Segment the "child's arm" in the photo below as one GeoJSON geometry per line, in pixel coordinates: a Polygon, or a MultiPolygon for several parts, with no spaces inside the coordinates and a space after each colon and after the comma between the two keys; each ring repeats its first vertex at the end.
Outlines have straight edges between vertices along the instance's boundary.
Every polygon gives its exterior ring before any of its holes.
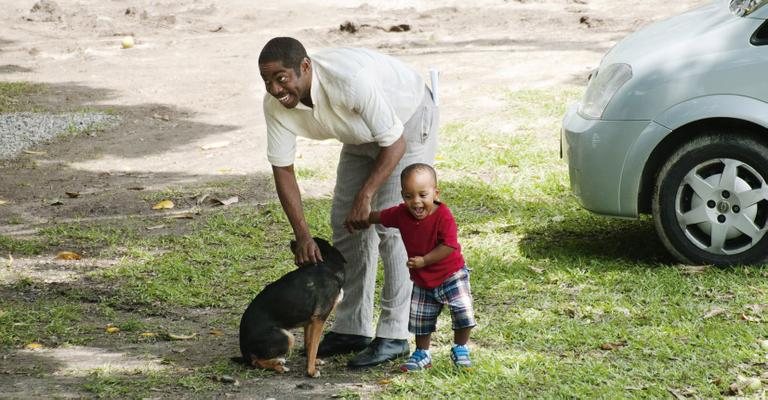
{"type": "Polygon", "coordinates": [[[373,211],[369,214],[368,221],[371,224],[378,224],[381,222],[380,217],[380,211],[373,211]]]}
{"type": "Polygon", "coordinates": [[[427,254],[423,256],[410,257],[407,263],[408,268],[421,268],[438,262],[449,256],[455,249],[451,247],[441,244],[440,244],[427,254]]]}

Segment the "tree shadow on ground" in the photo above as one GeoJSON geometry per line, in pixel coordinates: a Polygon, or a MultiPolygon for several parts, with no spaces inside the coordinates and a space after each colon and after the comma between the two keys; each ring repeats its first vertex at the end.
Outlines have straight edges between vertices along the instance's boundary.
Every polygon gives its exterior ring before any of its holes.
{"type": "MultiPolygon", "coordinates": [[[[171,153],[203,138],[213,137],[240,128],[232,125],[215,125],[194,121],[195,113],[189,110],[161,104],[144,104],[132,106],[116,106],[107,104],[119,95],[110,90],[69,83],[47,85],[24,100],[37,112],[61,113],[70,112],[101,112],[120,117],[120,122],[115,126],[95,129],[76,134],[65,133],[46,143],[42,143],[10,160],[0,160],[0,198],[8,203],[0,207],[0,233],[22,230],[32,225],[53,221],[159,214],[151,209],[156,193],[176,185],[207,185],[213,182],[224,182],[223,189],[228,196],[238,195],[240,203],[261,202],[275,197],[270,173],[256,173],[249,176],[229,174],[216,171],[209,174],[199,174],[174,171],[122,169],[120,165],[111,165],[109,173],[73,167],[74,163],[105,159],[141,159],[148,156],[171,153]]],[[[180,208],[194,206],[194,200],[178,198],[180,208]]]]}

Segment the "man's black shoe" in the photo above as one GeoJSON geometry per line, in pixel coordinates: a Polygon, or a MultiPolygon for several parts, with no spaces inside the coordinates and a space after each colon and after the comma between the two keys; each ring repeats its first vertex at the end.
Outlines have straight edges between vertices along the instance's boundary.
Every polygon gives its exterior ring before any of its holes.
{"type": "Polygon", "coordinates": [[[407,340],[403,339],[397,339],[381,338],[377,337],[361,352],[352,358],[347,365],[351,368],[360,368],[376,366],[383,363],[409,354],[410,350],[407,340]]]}
{"type": "Polygon", "coordinates": [[[331,332],[326,333],[319,345],[317,355],[319,357],[328,357],[340,354],[345,354],[359,351],[366,348],[366,347],[371,341],[371,337],[351,334],[344,334],[336,333],[331,331],[331,332]]]}

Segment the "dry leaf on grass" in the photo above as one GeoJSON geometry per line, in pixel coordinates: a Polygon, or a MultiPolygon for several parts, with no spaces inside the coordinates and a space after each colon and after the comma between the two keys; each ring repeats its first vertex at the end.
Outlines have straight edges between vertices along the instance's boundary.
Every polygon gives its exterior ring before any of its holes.
{"type": "Polygon", "coordinates": [[[726,312],[726,310],[720,307],[714,307],[708,311],[703,317],[704,319],[708,319],[724,313],[726,312]]]}
{"type": "Polygon", "coordinates": [[[197,333],[193,333],[188,335],[182,335],[170,333],[166,333],[166,337],[171,340],[189,340],[195,338],[197,335],[197,333]]]}
{"type": "Polygon", "coordinates": [[[153,332],[143,332],[139,335],[143,338],[152,338],[157,336],[157,334],[153,332]]]}
{"type": "Polygon", "coordinates": [[[48,152],[42,151],[37,151],[27,150],[23,150],[23,153],[33,155],[46,155],[47,153],[48,152]]]}
{"type": "Polygon", "coordinates": [[[237,196],[233,196],[222,200],[217,198],[213,198],[210,200],[216,204],[217,204],[225,206],[239,202],[239,198],[237,196]]]}
{"type": "Polygon", "coordinates": [[[685,274],[699,274],[705,272],[709,267],[710,266],[703,265],[701,266],[684,266],[680,267],[680,271],[685,274]]]}
{"type": "Polygon", "coordinates": [[[119,327],[110,324],[105,327],[105,332],[109,334],[112,334],[120,332],[120,331],[119,327]]]}
{"type": "Polygon", "coordinates": [[[77,253],[68,251],[60,251],[55,257],[55,259],[60,260],[78,260],[83,259],[81,255],[77,253]]]}
{"type": "Polygon", "coordinates": [[[224,334],[224,332],[222,330],[218,329],[211,329],[209,333],[210,335],[215,336],[223,336],[224,334]]]}
{"type": "Polygon", "coordinates": [[[740,317],[743,320],[749,322],[762,322],[762,320],[760,317],[748,315],[742,313],[740,317]]]}
{"type": "Polygon", "coordinates": [[[174,203],[170,200],[163,200],[153,205],[152,209],[156,210],[165,209],[171,209],[175,207],[174,203]]]}
{"type": "Polygon", "coordinates": [[[599,347],[603,350],[616,350],[626,346],[628,342],[624,341],[620,341],[618,342],[612,342],[604,343],[599,347]]]}
{"type": "Polygon", "coordinates": [[[36,342],[34,342],[27,344],[25,347],[25,349],[30,350],[37,350],[42,349],[45,347],[41,344],[36,342]]]}

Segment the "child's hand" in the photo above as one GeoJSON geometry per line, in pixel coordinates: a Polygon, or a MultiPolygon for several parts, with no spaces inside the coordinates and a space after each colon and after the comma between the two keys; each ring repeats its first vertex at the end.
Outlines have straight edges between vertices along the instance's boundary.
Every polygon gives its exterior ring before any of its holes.
{"type": "Polygon", "coordinates": [[[417,257],[412,257],[408,259],[407,266],[409,268],[421,268],[425,266],[424,258],[420,256],[415,256],[417,257]]]}

